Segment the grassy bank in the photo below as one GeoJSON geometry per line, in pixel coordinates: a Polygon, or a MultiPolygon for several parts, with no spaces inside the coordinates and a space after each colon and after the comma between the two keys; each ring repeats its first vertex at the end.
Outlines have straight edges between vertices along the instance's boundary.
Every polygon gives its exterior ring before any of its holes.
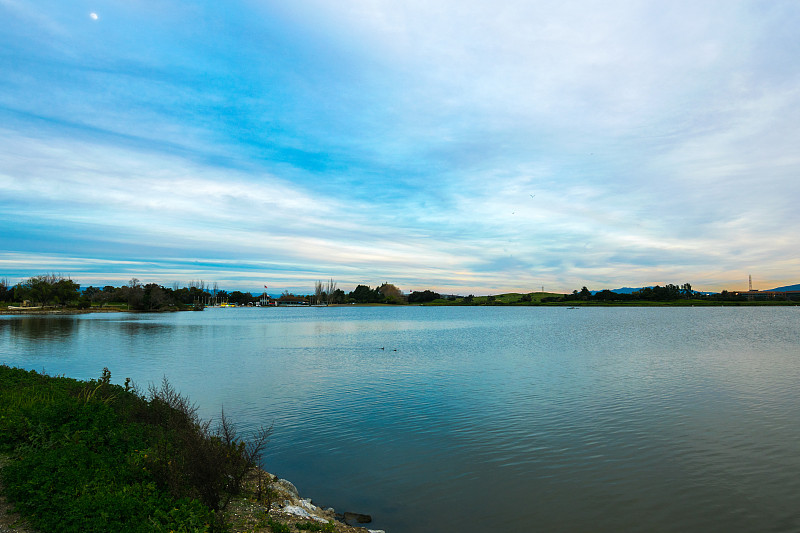
{"type": "Polygon", "coordinates": [[[0,451],[10,459],[1,471],[6,497],[32,526],[42,531],[82,532],[89,531],[137,532],[224,531],[228,529],[223,512],[230,501],[241,492],[246,475],[254,468],[269,431],[264,430],[247,445],[237,438],[234,428],[223,416],[215,430],[197,417],[195,408],[166,382],[143,393],[110,383],[110,375],[106,369],[99,380],[82,381],[0,366],[0,451]]]}
{"type": "Polygon", "coordinates": [[[667,299],[655,299],[635,298],[625,295],[618,295],[618,298],[606,299],[579,298],[569,294],[565,294],[542,292],[530,293],[507,293],[495,295],[446,298],[440,298],[427,302],[410,305],[439,306],[539,306],[562,307],[679,307],[722,306],[793,306],[798,305],[799,301],[773,298],[752,300],[745,297],[731,297],[726,299],[715,297],[679,298],[667,299]]]}

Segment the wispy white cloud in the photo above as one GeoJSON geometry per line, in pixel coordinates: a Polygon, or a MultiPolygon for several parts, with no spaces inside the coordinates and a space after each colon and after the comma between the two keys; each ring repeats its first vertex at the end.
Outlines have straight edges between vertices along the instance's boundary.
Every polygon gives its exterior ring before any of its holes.
{"type": "MultiPolygon", "coordinates": [[[[158,279],[191,278],[193,272],[258,288],[269,275],[297,286],[330,276],[352,284],[392,281],[406,287],[481,292],[545,287],[559,289],[691,281],[712,288],[731,287],[752,272],[778,284],[796,281],[800,186],[796,152],[800,103],[797,26],[800,9],[792,2],[535,2],[393,2],[355,0],[341,4],[308,0],[277,5],[246,1],[225,5],[176,3],[107,5],[97,22],[63,4],[0,0],[0,7],[13,15],[0,25],[7,54],[0,57],[0,113],[5,127],[0,133],[0,218],[7,227],[4,257],[27,258],[32,273],[45,264],[82,265],[86,274],[100,274],[96,262],[106,261],[109,277],[129,263],[158,279]],[[42,28],[54,38],[46,42],[37,36],[42,28]]],[[[0,257],[0,270],[17,269],[19,263],[0,257]]]]}
{"type": "MultiPolygon", "coordinates": [[[[49,13],[33,3],[20,0],[0,0],[0,6],[6,13],[6,19],[17,23],[21,23],[35,26],[38,33],[44,33],[50,36],[63,36],[68,34],[68,30],[61,24],[49,13]]],[[[46,40],[43,35],[40,44],[45,44],[46,40]]]]}

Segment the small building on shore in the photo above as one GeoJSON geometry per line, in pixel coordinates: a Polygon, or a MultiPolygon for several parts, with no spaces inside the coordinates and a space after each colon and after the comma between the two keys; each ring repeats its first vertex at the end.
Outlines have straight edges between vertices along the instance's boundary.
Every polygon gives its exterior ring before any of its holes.
{"type": "Polygon", "coordinates": [[[309,305],[308,299],[299,296],[289,295],[284,295],[276,300],[278,306],[305,306],[309,305]]]}
{"type": "Polygon", "coordinates": [[[755,290],[749,290],[747,291],[738,291],[731,293],[737,296],[743,296],[753,300],[758,299],[762,300],[773,299],[777,299],[796,300],[800,299],[800,291],[795,290],[781,291],[773,291],[767,290],[763,291],[755,290]]]}

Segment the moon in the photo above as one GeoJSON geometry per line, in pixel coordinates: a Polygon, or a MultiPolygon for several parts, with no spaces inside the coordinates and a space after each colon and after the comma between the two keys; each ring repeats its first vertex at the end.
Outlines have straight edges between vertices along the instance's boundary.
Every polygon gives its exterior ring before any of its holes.
{"type": "Polygon", "coordinates": [[[99,17],[98,17],[97,13],[93,12],[89,14],[90,18],[94,20],[98,20],[99,17]]]}

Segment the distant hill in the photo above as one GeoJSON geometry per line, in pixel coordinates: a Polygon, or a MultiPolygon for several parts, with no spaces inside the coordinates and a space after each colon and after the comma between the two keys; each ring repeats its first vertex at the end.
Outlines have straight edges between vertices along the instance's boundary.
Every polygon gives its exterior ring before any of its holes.
{"type": "Polygon", "coordinates": [[[778,292],[791,291],[796,291],[800,290],[800,284],[796,284],[794,285],[779,287],[772,289],[768,289],[762,292],[770,292],[774,291],[778,292]]]}
{"type": "Polygon", "coordinates": [[[635,292],[637,292],[643,289],[643,287],[638,288],[622,287],[624,288],[612,289],[610,291],[619,294],[631,294],[635,292]]]}
{"type": "MultiPolygon", "coordinates": [[[[646,287],[635,288],[627,287],[622,287],[624,288],[612,289],[610,291],[619,294],[631,294],[637,292],[641,290],[646,287]]],[[[694,290],[693,293],[698,294],[707,295],[714,294],[713,292],[701,291],[694,290]]],[[[595,294],[601,291],[592,291],[592,294],[595,294]]],[[[784,290],[782,289],[771,289],[774,290],[784,290]]],[[[653,286],[649,286],[649,288],[653,288],[653,286]]]]}
{"type": "MultiPolygon", "coordinates": [[[[624,288],[610,289],[610,291],[619,294],[631,294],[635,292],[639,291],[643,288],[638,288],[622,287],[624,288]]],[[[595,294],[603,290],[594,290],[589,292],[595,294]]]]}
{"type": "MultiPolygon", "coordinates": [[[[800,291],[800,284],[795,284],[793,285],[779,287],[771,289],[766,289],[760,292],[773,292],[796,291],[800,291]]],[[[611,289],[609,291],[619,294],[631,294],[641,290],[646,287],[633,288],[629,287],[621,287],[623,288],[611,289]]],[[[715,294],[714,292],[702,291],[693,291],[697,294],[701,294],[706,295],[715,294]]],[[[602,291],[594,290],[590,293],[595,294],[602,291]]]]}

